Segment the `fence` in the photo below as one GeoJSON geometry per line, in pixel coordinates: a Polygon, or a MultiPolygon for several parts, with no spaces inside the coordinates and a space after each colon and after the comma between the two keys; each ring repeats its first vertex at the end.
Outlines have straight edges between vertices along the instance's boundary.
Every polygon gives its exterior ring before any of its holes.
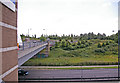
{"type": "Polygon", "coordinates": [[[31,42],[33,41],[29,42],[24,42],[20,45],[19,46],[19,50],[23,50],[34,47],[45,44],[46,43],[48,42],[35,41],[31,42]]]}

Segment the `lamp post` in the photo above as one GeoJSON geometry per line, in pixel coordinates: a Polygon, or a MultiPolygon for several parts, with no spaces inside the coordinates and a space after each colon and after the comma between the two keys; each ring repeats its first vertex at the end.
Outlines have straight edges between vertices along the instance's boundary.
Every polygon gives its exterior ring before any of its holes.
{"type": "Polygon", "coordinates": [[[47,30],[45,29],[42,30],[46,32],[44,32],[45,37],[47,37],[47,30]]]}
{"type": "Polygon", "coordinates": [[[119,72],[120,68],[120,63],[119,65],[120,59],[120,30],[118,30],[118,80],[120,76],[120,70],[119,72]]]}
{"type": "Polygon", "coordinates": [[[116,32],[117,30],[118,34],[118,79],[119,81],[120,74],[120,70],[119,72],[120,68],[120,62],[119,64],[120,60],[120,29],[116,30],[112,30],[112,32],[116,32]]]}
{"type": "Polygon", "coordinates": [[[33,29],[29,28],[28,31],[28,37],[29,35],[29,31],[33,29]]]}

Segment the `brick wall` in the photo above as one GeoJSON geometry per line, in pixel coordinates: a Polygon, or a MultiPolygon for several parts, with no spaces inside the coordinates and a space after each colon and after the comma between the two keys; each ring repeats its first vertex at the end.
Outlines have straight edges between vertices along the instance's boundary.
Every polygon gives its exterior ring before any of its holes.
{"type": "Polygon", "coordinates": [[[15,11],[15,12],[10,9],[1,3],[0,4],[0,23],[1,21],[0,28],[0,59],[1,57],[0,62],[0,76],[2,76],[1,78],[5,81],[18,81],[18,72],[17,67],[18,63],[17,44],[17,29],[14,28],[17,28],[17,11],[15,11]]]}

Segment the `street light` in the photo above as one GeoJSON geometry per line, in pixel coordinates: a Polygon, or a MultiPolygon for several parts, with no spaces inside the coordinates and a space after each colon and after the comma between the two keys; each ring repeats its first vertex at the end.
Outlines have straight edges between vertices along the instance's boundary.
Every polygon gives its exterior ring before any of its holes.
{"type": "Polygon", "coordinates": [[[113,32],[118,31],[118,80],[120,76],[120,29],[116,30],[111,31],[113,32]]]}
{"type": "Polygon", "coordinates": [[[29,35],[29,31],[33,29],[29,28],[28,31],[28,37],[29,35]]]}
{"type": "Polygon", "coordinates": [[[118,30],[118,80],[120,76],[120,63],[119,65],[120,59],[119,60],[120,57],[120,30],[118,30]]]}
{"type": "Polygon", "coordinates": [[[44,34],[46,38],[47,36],[47,30],[45,29],[42,30],[46,32],[44,34]]]}

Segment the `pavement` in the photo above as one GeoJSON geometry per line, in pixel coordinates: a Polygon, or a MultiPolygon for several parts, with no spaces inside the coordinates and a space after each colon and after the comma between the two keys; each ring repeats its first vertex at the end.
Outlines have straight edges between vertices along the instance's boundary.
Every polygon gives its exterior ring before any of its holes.
{"type": "Polygon", "coordinates": [[[34,69],[47,68],[80,68],[93,67],[118,67],[118,65],[97,65],[93,66],[22,66],[19,68],[26,69],[34,69]]]}

